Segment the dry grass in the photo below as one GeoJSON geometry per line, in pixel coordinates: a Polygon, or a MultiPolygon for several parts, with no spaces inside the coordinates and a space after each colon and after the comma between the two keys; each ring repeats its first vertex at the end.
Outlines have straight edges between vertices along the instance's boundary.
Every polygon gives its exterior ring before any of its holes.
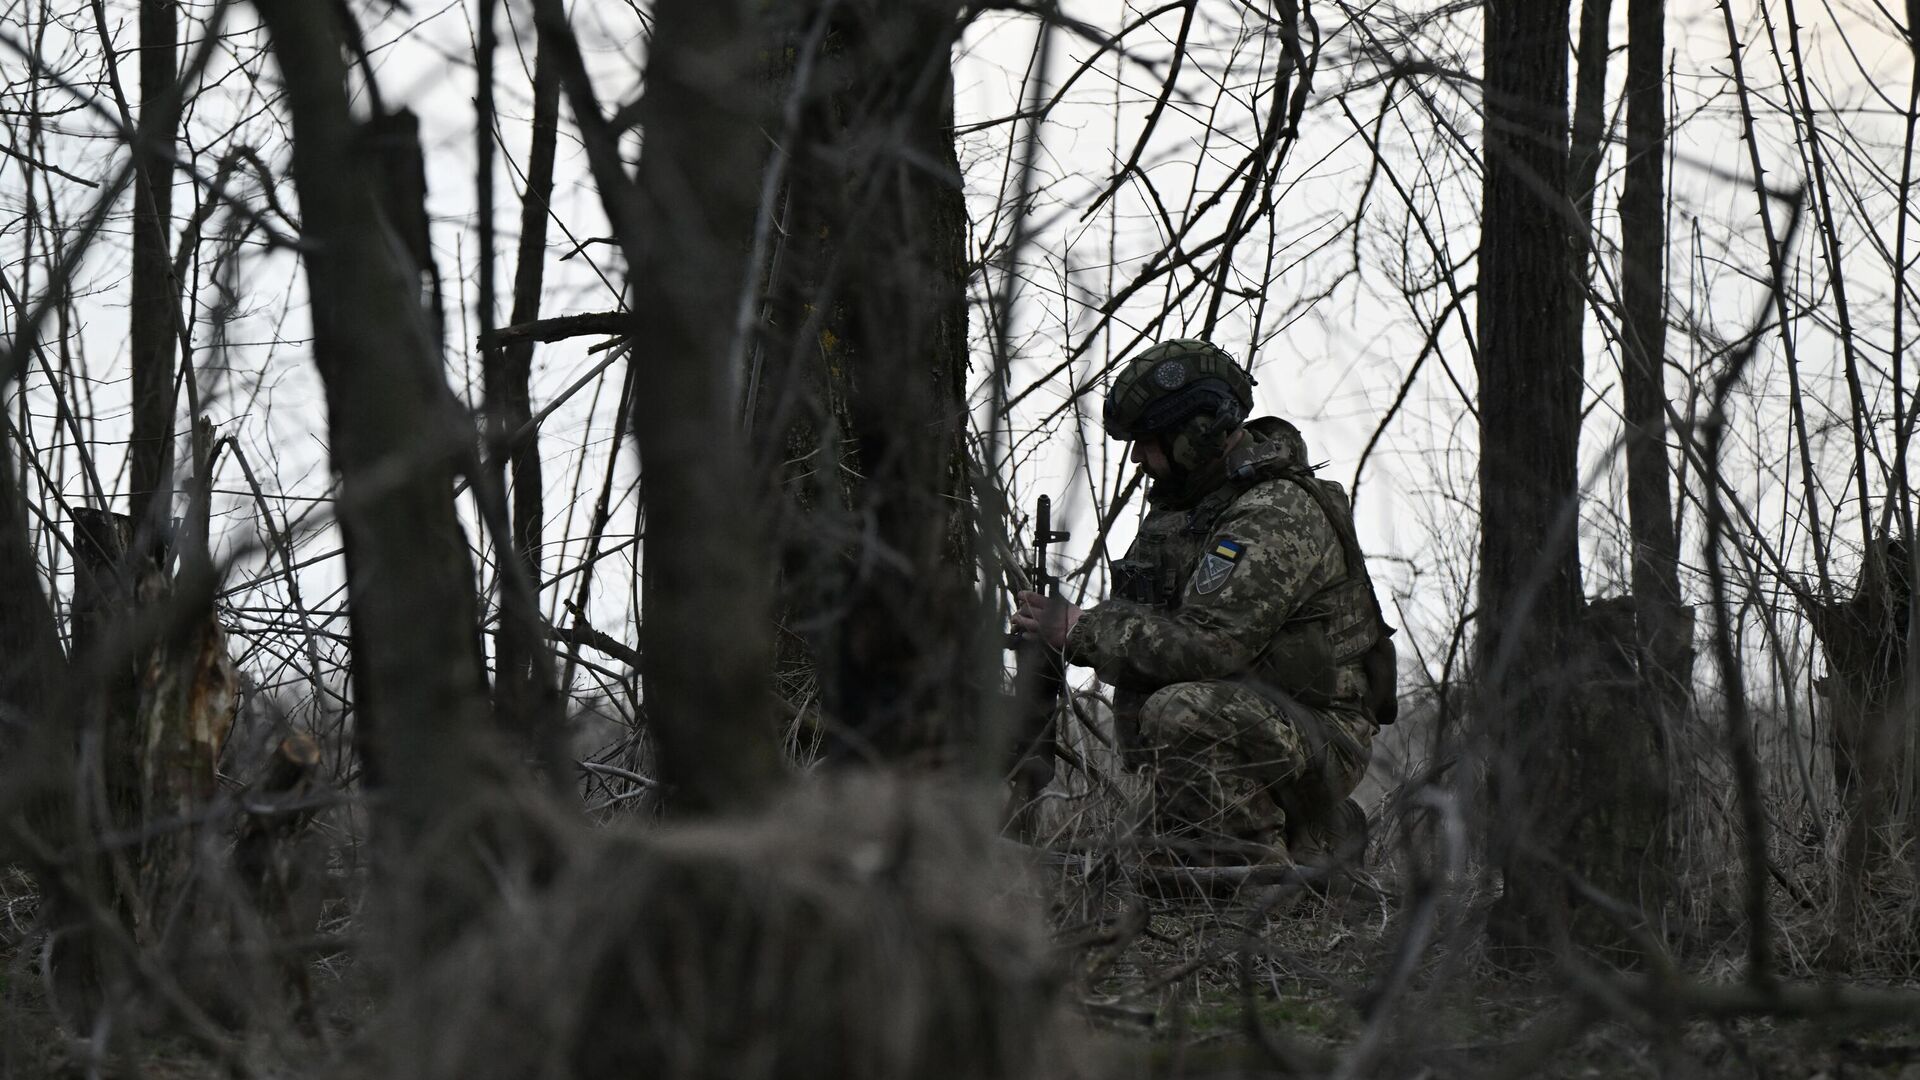
{"type": "MultiPolygon", "coordinates": [[[[271,986],[271,966],[296,955],[312,983],[313,1017],[302,1025],[298,994],[264,995],[215,1046],[164,1027],[103,1056],[56,1031],[39,991],[30,888],[19,874],[0,875],[0,1077],[107,1075],[470,1078],[727,1077],[1428,1076],[1912,1076],[1920,1067],[1920,1024],[1853,1028],[1833,1018],[1701,1020],[1624,996],[1599,968],[1549,964],[1525,972],[1503,968],[1481,945],[1490,892],[1468,842],[1471,810],[1439,791],[1408,790],[1406,776],[1425,770],[1418,731],[1400,730],[1363,792],[1376,825],[1369,877],[1329,898],[1281,890],[1215,898],[1153,896],[1125,843],[1147,792],[1085,731],[1070,743],[1090,772],[1065,766],[1043,806],[1043,843],[1077,853],[1035,863],[997,834],[997,798],[922,776],[812,776],[761,815],[685,825],[630,811],[597,828],[529,801],[508,807],[527,845],[493,865],[491,911],[430,963],[402,970],[365,891],[352,836],[334,833],[324,931],[298,941],[263,941],[260,927],[239,926],[227,962],[244,985],[271,986]]],[[[1710,983],[1739,981],[1746,932],[1737,919],[1738,872],[1717,832],[1691,833],[1685,881],[1705,891],[1677,904],[1668,939],[1677,968],[1710,983]]],[[[1822,883],[1828,853],[1784,827],[1775,833],[1777,938],[1786,977],[1818,976],[1833,895],[1822,883]]],[[[1892,881],[1876,896],[1874,960],[1846,974],[1857,985],[1913,986],[1912,890],[1892,881]]],[[[1794,805],[1769,805],[1779,821],[1794,821],[1794,805]]]]}
{"type": "MultiPolygon", "coordinates": [[[[1374,770],[1359,793],[1375,823],[1369,876],[1334,900],[1302,895],[1166,899],[1139,890],[1123,855],[1061,860],[1053,880],[1055,933],[1074,948],[1076,996],[1091,1024],[1139,1047],[1166,1075],[1483,1076],[1920,1077],[1920,1009],[1910,1024],[1857,1024],[1842,1014],[1701,1019],[1706,1009],[1634,997],[1598,962],[1552,960],[1515,971],[1485,949],[1484,924],[1495,890],[1469,839],[1479,831],[1470,799],[1411,783],[1434,764],[1423,755],[1432,738],[1417,714],[1377,746],[1374,770]]],[[[1697,791],[1685,805],[1680,892],[1665,920],[1666,963],[1702,985],[1741,983],[1748,933],[1740,920],[1742,875],[1731,805],[1697,791]]],[[[1771,787],[1774,923],[1783,979],[1832,979],[1830,944],[1834,892],[1826,881],[1832,852],[1801,837],[1806,801],[1790,758],[1779,752],[1766,762],[1781,782],[1771,787]]],[[[1054,844],[1085,852],[1120,848],[1146,792],[1090,739],[1075,744],[1099,778],[1064,770],[1048,809],[1054,844]]],[[[1915,990],[1916,900],[1898,867],[1881,884],[1869,922],[1877,935],[1843,979],[1860,987],[1915,990]]],[[[1708,727],[1696,731],[1695,785],[1714,773],[1708,727]]]]}
{"type": "Polygon", "coordinates": [[[1033,884],[994,838],[988,799],[923,777],[849,775],[810,780],[763,813],[744,819],[652,828],[566,829],[564,865],[548,882],[509,892],[486,921],[401,992],[342,1072],[452,1080],[560,1076],[889,1078],[906,1076],[1001,1077],[1043,1075],[1054,1033],[1053,1003],[1061,974],[1042,931],[1033,884]]]}

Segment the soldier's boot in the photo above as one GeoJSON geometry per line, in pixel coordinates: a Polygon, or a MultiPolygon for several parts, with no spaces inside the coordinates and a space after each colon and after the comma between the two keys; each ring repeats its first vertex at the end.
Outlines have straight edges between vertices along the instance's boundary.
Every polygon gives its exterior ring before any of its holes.
{"type": "Polygon", "coordinates": [[[1158,860],[1149,860],[1149,876],[1174,883],[1176,891],[1231,895],[1252,884],[1270,884],[1287,876],[1293,865],[1285,844],[1285,815],[1268,783],[1237,764],[1231,744],[1221,741],[1161,752],[1156,758],[1152,815],[1156,839],[1163,842],[1158,860]]]}
{"type": "Polygon", "coordinates": [[[1368,844],[1368,822],[1364,811],[1354,799],[1348,798],[1340,803],[1316,812],[1289,814],[1286,842],[1289,851],[1297,865],[1325,871],[1332,878],[1342,878],[1362,868],[1368,844]]]}

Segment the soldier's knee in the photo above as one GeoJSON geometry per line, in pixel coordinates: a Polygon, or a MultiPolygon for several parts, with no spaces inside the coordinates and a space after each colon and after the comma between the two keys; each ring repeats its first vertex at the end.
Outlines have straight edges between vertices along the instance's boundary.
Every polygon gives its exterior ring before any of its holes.
{"type": "Polygon", "coordinates": [[[1157,690],[1146,699],[1140,710],[1139,727],[1142,740],[1148,744],[1165,743],[1205,727],[1216,705],[1212,700],[1215,695],[1212,684],[1201,682],[1172,683],[1157,690]]]}

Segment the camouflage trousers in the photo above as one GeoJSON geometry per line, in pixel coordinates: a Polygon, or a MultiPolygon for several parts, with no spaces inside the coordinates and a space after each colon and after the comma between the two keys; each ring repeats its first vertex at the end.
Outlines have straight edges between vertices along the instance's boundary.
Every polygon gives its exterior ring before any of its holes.
{"type": "Polygon", "coordinates": [[[1356,788],[1365,770],[1375,726],[1362,714],[1351,710],[1309,708],[1276,692],[1264,694],[1238,682],[1211,680],[1171,684],[1150,695],[1140,708],[1138,733],[1153,776],[1155,832],[1206,847],[1229,851],[1280,844],[1290,814],[1310,816],[1331,811],[1356,788]]]}

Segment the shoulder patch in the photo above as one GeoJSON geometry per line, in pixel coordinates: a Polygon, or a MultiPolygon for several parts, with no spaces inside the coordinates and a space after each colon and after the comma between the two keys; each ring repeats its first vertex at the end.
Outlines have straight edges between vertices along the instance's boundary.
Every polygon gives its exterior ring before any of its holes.
{"type": "Polygon", "coordinates": [[[1233,572],[1249,545],[1244,541],[1224,537],[1215,541],[1202,558],[1193,575],[1193,588],[1196,594],[1203,595],[1211,594],[1221,588],[1233,572]]]}

